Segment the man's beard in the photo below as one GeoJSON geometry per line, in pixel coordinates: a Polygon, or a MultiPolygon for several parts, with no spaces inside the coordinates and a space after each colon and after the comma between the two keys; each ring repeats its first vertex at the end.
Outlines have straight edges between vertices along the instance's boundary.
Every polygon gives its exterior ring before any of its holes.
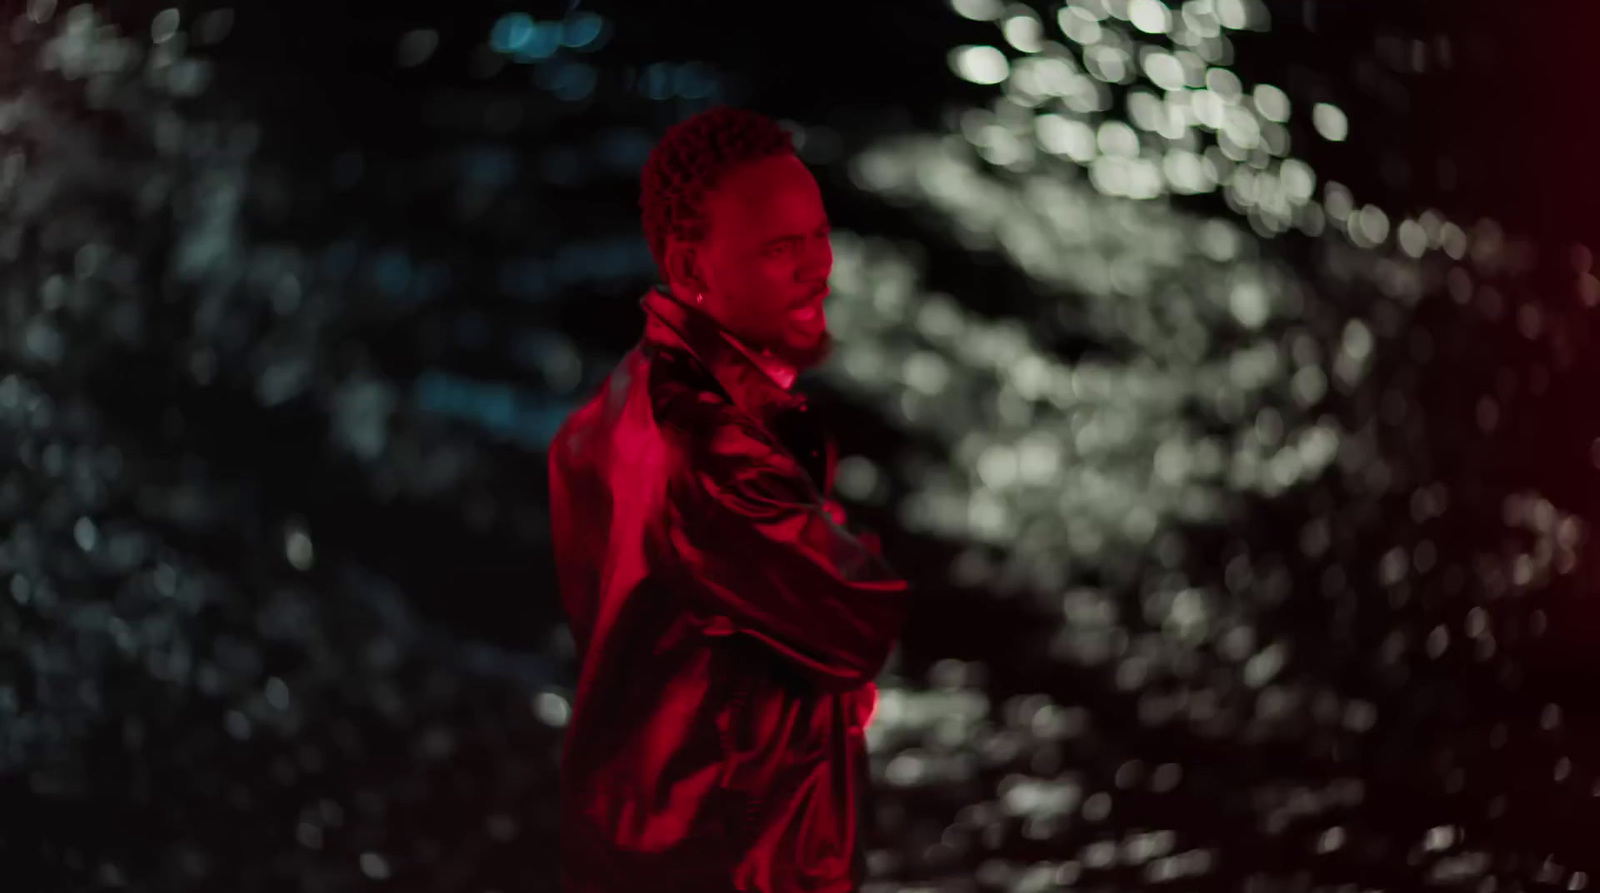
{"type": "Polygon", "coordinates": [[[777,358],[801,371],[816,367],[826,361],[831,354],[834,346],[834,340],[831,332],[824,330],[812,345],[801,347],[786,343],[774,345],[767,350],[777,358]]]}

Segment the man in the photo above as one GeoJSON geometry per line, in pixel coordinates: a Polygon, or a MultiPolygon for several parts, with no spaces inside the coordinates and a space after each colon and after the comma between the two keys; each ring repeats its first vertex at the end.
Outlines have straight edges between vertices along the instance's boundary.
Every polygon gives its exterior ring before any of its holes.
{"type": "Polygon", "coordinates": [[[565,422],[550,450],[552,525],[563,604],[578,647],[579,679],[564,746],[561,789],[563,887],[569,893],[754,893],[855,891],[862,880],[868,770],[863,730],[877,699],[873,684],[905,619],[909,591],[868,542],[846,530],[843,512],[831,498],[834,450],[801,397],[790,390],[798,373],[826,358],[831,344],[823,308],[832,261],[828,221],[817,185],[777,123],[753,112],[720,107],[671,127],[648,160],[642,178],[642,222],[665,283],[644,295],[645,334],[594,397],[565,422]]]}

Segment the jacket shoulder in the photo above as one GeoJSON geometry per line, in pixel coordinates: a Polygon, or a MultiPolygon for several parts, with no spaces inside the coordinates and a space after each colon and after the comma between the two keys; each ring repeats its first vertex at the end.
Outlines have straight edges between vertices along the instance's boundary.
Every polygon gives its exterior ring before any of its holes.
{"type": "Polygon", "coordinates": [[[596,428],[601,424],[606,403],[611,390],[612,380],[608,378],[582,403],[563,420],[552,437],[548,449],[552,463],[567,460],[572,454],[582,454],[588,447],[596,428]]]}

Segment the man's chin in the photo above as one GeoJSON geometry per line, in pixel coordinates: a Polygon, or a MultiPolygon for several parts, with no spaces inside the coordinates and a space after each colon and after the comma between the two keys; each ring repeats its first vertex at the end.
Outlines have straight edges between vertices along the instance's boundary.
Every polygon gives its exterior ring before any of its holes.
{"type": "Polygon", "coordinates": [[[809,343],[796,344],[791,342],[785,342],[775,352],[783,361],[800,370],[806,370],[820,365],[827,360],[833,351],[834,343],[833,335],[825,330],[821,335],[809,343]]]}

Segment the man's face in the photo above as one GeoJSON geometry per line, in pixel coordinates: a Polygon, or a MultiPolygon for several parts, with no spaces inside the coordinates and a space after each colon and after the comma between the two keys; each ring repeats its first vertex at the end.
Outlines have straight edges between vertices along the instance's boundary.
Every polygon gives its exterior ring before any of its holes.
{"type": "Polygon", "coordinates": [[[816,181],[803,163],[793,154],[747,163],[733,170],[706,196],[704,210],[708,220],[707,234],[695,253],[695,264],[704,287],[702,309],[736,337],[803,370],[825,360],[832,343],[822,306],[832,265],[829,222],[816,181]]]}

